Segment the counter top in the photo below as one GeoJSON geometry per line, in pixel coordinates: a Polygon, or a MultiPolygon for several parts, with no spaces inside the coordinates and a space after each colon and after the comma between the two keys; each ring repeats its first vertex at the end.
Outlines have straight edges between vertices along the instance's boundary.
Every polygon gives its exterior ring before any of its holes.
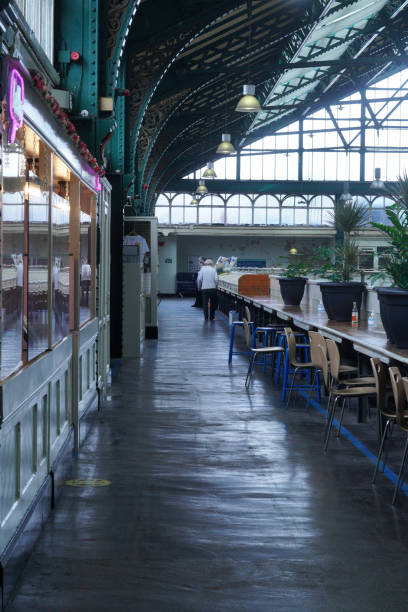
{"type": "Polygon", "coordinates": [[[261,296],[248,297],[227,289],[227,293],[238,295],[256,306],[262,306],[267,312],[276,313],[277,317],[289,321],[293,321],[294,325],[306,330],[320,330],[324,336],[340,342],[343,338],[351,341],[355,350],[370,357],[379,357],[383,362],[388,363],[392,360],[408,365],[408,349],[400,349],[389,343],[383,330],[368,327],[366,321],[361,321],[356,328],[346,322],[329,321],[325,313],[320,314],[315,309],[297,306],[285,306],[280,299],[261,296]]]}

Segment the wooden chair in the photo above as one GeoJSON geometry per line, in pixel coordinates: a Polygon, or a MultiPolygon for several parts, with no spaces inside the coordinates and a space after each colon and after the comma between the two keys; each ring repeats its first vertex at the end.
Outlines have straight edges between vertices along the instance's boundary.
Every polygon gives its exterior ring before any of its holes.
{"type": "Polygon", "coordinates": [[[285,328],[285,332],[287,343],[288,356],[287,363],[285,363],[285,368],[283,384],[286,386],[288,366],[292,369],[292,380],[289,391],[287,402],[287,407],[289,404],[292,391],[294,388],[301,389],[311,389],[311,384],[295,384],[295,379],[297,374],[307,371],[311,372],[315,366],[311,360],[305,361],[300,361],[297,357],[297,349],[301,347],[302,348],[310,349],[310,344],[297,344],[296,341],[295,332],[290,328],[285,328]]]}
{"type": "MultiPolygon", "coordinates": [[[[345,388],[337,388],[331,385],[330,390],[330,397],[335,399],[330,405],[328,402],[328,420],[326,428],[324,444],[324,450],[327,451],[331,431],[338,404],[341,402],[341,415],[339,423],[337,436],[340,436],[341,426],[346,401],[350,401],[350,399],[358,399],[364,397],[374,396],[377,394],[377,390],[376,386],[352,386],[345,388]]],[[[325,380],[330,384],[329,380],[329,365],[326,352],[322,346],[320,346],[321,356],[325,380]]],[[[338,379],[334,374],[332,378],[335,383],[338,379]]],[[[336,363],[334,363],[334,371],[336,375],[336,363]]],[[[350,381],[345,381],[343,382],[347,383],[350,381]]]]}
{"type": "MultiPolygon", "coordinates": [[[[399,369],[395,367],[389,368],[389,372],[394,399],[394,405],[391,409],[386,405],[385,398],[385,367],[382,363],[381,372],[380,371],[379,358],[371,359],[376,380],[376,384],[382,392],[377,400],[378,414],[379,422],[382,418],[386,419],[382,432],[379,450],[377,456],[377,460],[372,479],[374,485],[382,456],[385,450],[385,443],[387,439],[387,434],[391,436],[392,430],[397,418],[396,405],[400,409],[404,400],[404,395],[403,386],[399,369]]],[[[385,466],[385,459],[383,459],[383,470],[385,466]]]]}
{"type": "Polygon", "coordinates": [[[245,382],[245,387],[248,388],[249,386],[257,355],[264,357],[269,354],[270,355],[282,352],[284,349],[278,346],[270,346],[257,348],[253,346],[253,336],[252,329],[248,321],[244,317],[243,321],[244,325],[244,329],[246,341],[249,351],[250,357],[248,370],[245,382]]]}
{"type": "Polygon", "coordinates": [[[408,412],[406,409],[406,401],[408,397],[408,378],[402,378],[398,367],[391,367],[389,369],[394,396],[396,412],[396,423],[407,435],[407,436],[401,461],[398,477],[394,491],[392,502],[392,506],[396,503],[401,484],[405,474],[406,466],[406,461],[408,449],[408,412]]]}

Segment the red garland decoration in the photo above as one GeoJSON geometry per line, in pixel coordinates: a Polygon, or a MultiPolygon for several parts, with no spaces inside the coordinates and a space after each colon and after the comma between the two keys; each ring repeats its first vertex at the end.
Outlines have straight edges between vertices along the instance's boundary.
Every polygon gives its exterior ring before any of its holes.
{"type": "Polygon", "coordinates": [[[106,170],[98,165],[96,157],[93,157],[86,144],[81,140],[79,135],[76,131],[75,125],[70,120],[68,115],[63,111],[55,98],[50,92],[48,87],[43,81],[40,74],[35,72],[31,72],[32,79],[35,87],[41,96],[44,97],[47,104],[50,108],[58,122],[62,125],[66,132],[78,149],[80,153],[85,159],[96,173],[101,177],[105,176],[106,170]]]}

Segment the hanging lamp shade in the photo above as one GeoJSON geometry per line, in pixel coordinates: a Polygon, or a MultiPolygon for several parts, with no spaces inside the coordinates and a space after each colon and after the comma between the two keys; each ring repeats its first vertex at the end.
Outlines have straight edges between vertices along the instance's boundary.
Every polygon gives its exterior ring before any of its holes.
{"type": "Polygon", "coordinates": [[[203,177],[209,179],[213,179],[217,177],[216,172],[215,174],[214,166],[213,162],[209,162],[207,165],[207,167],[203,174],[203,177]]]}
{"type": "Polygon", "coordinates": [[[219,154],[228,154],[235,153],[235,149],[232,143],[231,142],[231,134],[227,133],[223,133],[222,136],[222,140],[217,149],[216,153],[219,154]]]}
{"type": "Polygon", "coordinates": [[[196,193],[199,194],[204,194],[208,193],[208,190],[203,179],[201,179],[200,178],[199,183],[196,189],[196,193]]]}
{"type": "Polygon", "coordinates": [[[257,112],[261,110],[260,104],[258,100],[255,96],[255,85],[244,84],[243,87],[243,95],[240,99],[234,111],[248,113],[257,112]]]}
{"type": "Polygon", "coordinates": [[[370,189],[382,189],[386,188],[384,183],[381,179],[381,168],[375,168],[375,177],[374,181],[370,184],[370,189]]]}
{"type": "Polygon", "coordinates": [[[197,197],[195,196],[193,196],[192,201],[191,199],[190,205],[195,206],[197,206],[199,203],[199,201],[197,197]]]}
{"type": "Polygon", "coordinates": [[[348,202],[352,201],[353,197],[350,192],[349,188],[349,184],[348,182],[344,182],[343,193],[341,194],[339,199],[345,203],[348,202]]]}

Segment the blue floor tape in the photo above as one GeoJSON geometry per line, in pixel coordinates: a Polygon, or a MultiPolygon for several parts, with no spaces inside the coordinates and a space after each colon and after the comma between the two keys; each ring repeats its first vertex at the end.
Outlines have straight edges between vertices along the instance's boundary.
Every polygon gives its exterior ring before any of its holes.
{"type": "MultiPolygon", "coordinates": [[[[367,447],[343,426],[341,426],[340,433],[374,465],[377,463],[377,458],[367,447]]],[[[384,466],[382,461],[380,461],[378,470],[383,474],[395,485],[399,477],[395,473],[386,466],[384,466]]],[[[301,391],[300,392],[301,395],[320,412],[326,416],[326,412],[318,402],[312,398],[309,398],[307,394],[301,391]]],[[[402,491],[408,497],[408,486],[403,483],[400,488],[401,493],[402,491]]],[[[335,419],[333,419],[333,427],[338,428],[339,422],[335,419]]]]}

